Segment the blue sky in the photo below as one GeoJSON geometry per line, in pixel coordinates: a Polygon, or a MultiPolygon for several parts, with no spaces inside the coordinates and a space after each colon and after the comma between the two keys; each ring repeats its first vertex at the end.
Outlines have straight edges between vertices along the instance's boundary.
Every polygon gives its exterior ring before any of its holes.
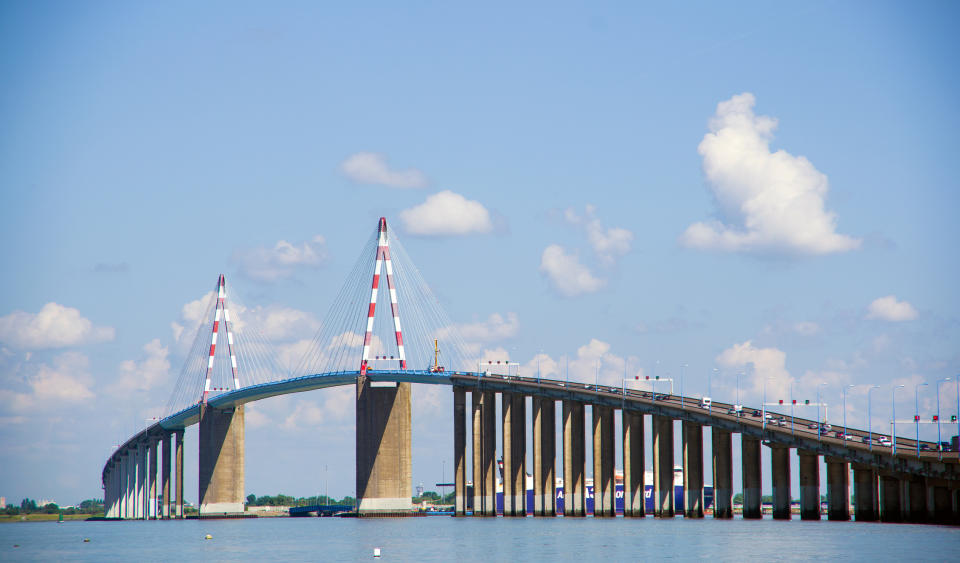
{"type": "MultiPolygon", "coordinates": [[[[209,293],[221,271],[256,317],[274,323],[268,336],[290,356],[312,337],[381,215],[387,216],[412,259],[478,354],[508,356],[528,370],[573,358],[570,376],[591,379],[598,359],[605,379],[618,382],[626,357],[631,373],[683,374],[687,394],[703,394],[714,367],[713,396],[732,400],[741,370],[743,399],[757,403],[762,385],[812,399],[819,382],[835,419],[846,383],[850,423],[865,424],[866,388],[875,383],[873,418],[889,421],[891,388],[899,383],[898,412],[911,412],[917,382],[924,416],[934,411],[934,381],[960,373],[960,303],[956,289],[960,166],[954,154],[960,118],[955,4],[944,2],[689,3],[665,6],[607,3],[353,5],[194,3],[32,2],[0,7],[0,204],[1,262],[0,324],[0,495],[75,501],[99,495],[99,469],[112,448],[163,407],[181,370],[194,319],[187,305],[209,293]]],[[[319,466],[328,465],[330,493],[353,494],[352,409],[343,410],[343,392],[318,392],[254,404],[248,417],[247,492],[316,494],[319,466]],[[292,454],[293,445],[308,446],[304,458],[292,454]]],[[[416,391],[414,480],[433,484],[450,460],[450,397],[439,389],[416,391]]],[[[954,387],[942,385],[944,412],[955,413],[954,387]]]]}

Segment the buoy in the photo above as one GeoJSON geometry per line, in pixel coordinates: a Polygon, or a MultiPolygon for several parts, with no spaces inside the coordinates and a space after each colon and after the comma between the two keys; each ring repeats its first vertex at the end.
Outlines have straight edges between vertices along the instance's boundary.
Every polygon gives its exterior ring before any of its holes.
{"type": "Polygon", "coordinates": [[[21,546],[18,544],[13,544],[14,549],[15,548],[19,548],[21,546]]]}
{"type": "Polygon", "coordinates": [[[379,547],[375,547],[373,551],[373,555],[375,558],[379,558],[381,555],[381,550],[379,547]]]}
{"type": "Polygon", "coordinates": [[[90,539],[88,538],[84,538],[83,541],[85,543],[89,543],[90,541],[90,539]]]}
{"type": "Polygon", "coordinates": [[[208,534],[205,537],[206,540],[210,540],[212,539],[212,535],[208,534]]]}

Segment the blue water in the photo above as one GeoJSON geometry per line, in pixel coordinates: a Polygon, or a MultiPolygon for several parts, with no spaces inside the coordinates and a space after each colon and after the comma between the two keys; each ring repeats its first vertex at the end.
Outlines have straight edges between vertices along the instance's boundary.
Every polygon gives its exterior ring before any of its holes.
{"type": "Polygon", "coordinates": [[[376,561],[485,561],[522,560],[633,561],[650,559],[743,561],[820,560],[833,561],[958,561],[960,544],[960,529],[951,527],[843,522],[772,521],[655,519],[459,518],[437,517],[398,519],[270,518],[240,520],[25,523],[0,524],[0,561],[175,561],[189,558],[218,561],[249,560],[303,560],[374,561],[373,548],[381,547],[382,556],[376,561]]]}

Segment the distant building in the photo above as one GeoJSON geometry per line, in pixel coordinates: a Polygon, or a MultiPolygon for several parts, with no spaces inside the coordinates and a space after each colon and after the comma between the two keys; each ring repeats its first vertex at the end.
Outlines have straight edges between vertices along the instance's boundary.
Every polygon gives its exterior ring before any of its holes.
{"type": "Polygon", "coordinates": [[[7,506],[5,497],[1,496],[0,497],[0,509],[5,509],[7,506]]]}

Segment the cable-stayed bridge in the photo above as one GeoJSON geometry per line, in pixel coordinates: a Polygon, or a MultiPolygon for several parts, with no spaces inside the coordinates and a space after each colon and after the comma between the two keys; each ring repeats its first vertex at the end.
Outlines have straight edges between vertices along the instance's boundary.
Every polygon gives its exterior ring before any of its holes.
{"type": "Polygon", "coordinates": [[[733,461],[731,435],[740,434],[744,518],[761,518],[761,445],[768,446],[771,468],[774,518],[791,518],[790,452],[799,456],[801,519],[821,519],[820,456],[825,457],[829,520],[849,520],[852,470],[855,519],[944,523],[960,521],[960,465],[956,451],[896,435],[885,446],[870,429],[834,428],[819,420],[793,419],[789,426],[760,409],[662,393],[495,373],[497,369],[481,369],[383,217],[312,340],[292,368],[286,367],[253,321],[232,308],[224,276],[219,277],[163,418],[121,444],[107,460],[102,473],[107,518],[183,518],[183,429],[198,423],[199,514],[210,518],[244,513],[244,404],[269,397],[345,385],[356,387],[356,485],[359,515],[392,515],[412,513],[410,384],[448,385],[453,389],[455,513],[491,516],[586,516],[591,475],[594,517],[617,515],[618,464],[622,473],[623,516],[645,516],[644,487],[652,484],[654,516],[704,517],[704,472],[712,469],[714,518],[733,518],[733,461]],[[682,505],[676,506],[674,432],[679,420],[682,434],[682,505]],[[645,484],[646,416],[652,448],[653,482],[645,484]],[[711,460],[704,466],[703,427],[710,427],[711,460]],[[562,452],[556,451],[557,402],[561,403],[562,452]],[[502,446],[498,453],[496,399],[500,394],[502,446]],[[533,504],[527,505],[526,475],[533,474],[533,504]],[[564,500],[562,513],[555,502],[562,474],[564,500]],[[587,444],[592,445],[593,468],[585,466],[587,444]],[[618,411],[623,421],[617,437],[613,420],[618,411]],[[467,460],[467,428],[471,428],[471,459],[467,460]],[[502,489],[502,511],[497,509],[497,491],[502,489]],[[497,479],[497,459],[502,460],[501,483],[497,479]],[[527,468],[528,446],[532,449],[532,467],[527,468]],[[528,444],[527,424],[532,425],[532,443],[528,444]]]}

